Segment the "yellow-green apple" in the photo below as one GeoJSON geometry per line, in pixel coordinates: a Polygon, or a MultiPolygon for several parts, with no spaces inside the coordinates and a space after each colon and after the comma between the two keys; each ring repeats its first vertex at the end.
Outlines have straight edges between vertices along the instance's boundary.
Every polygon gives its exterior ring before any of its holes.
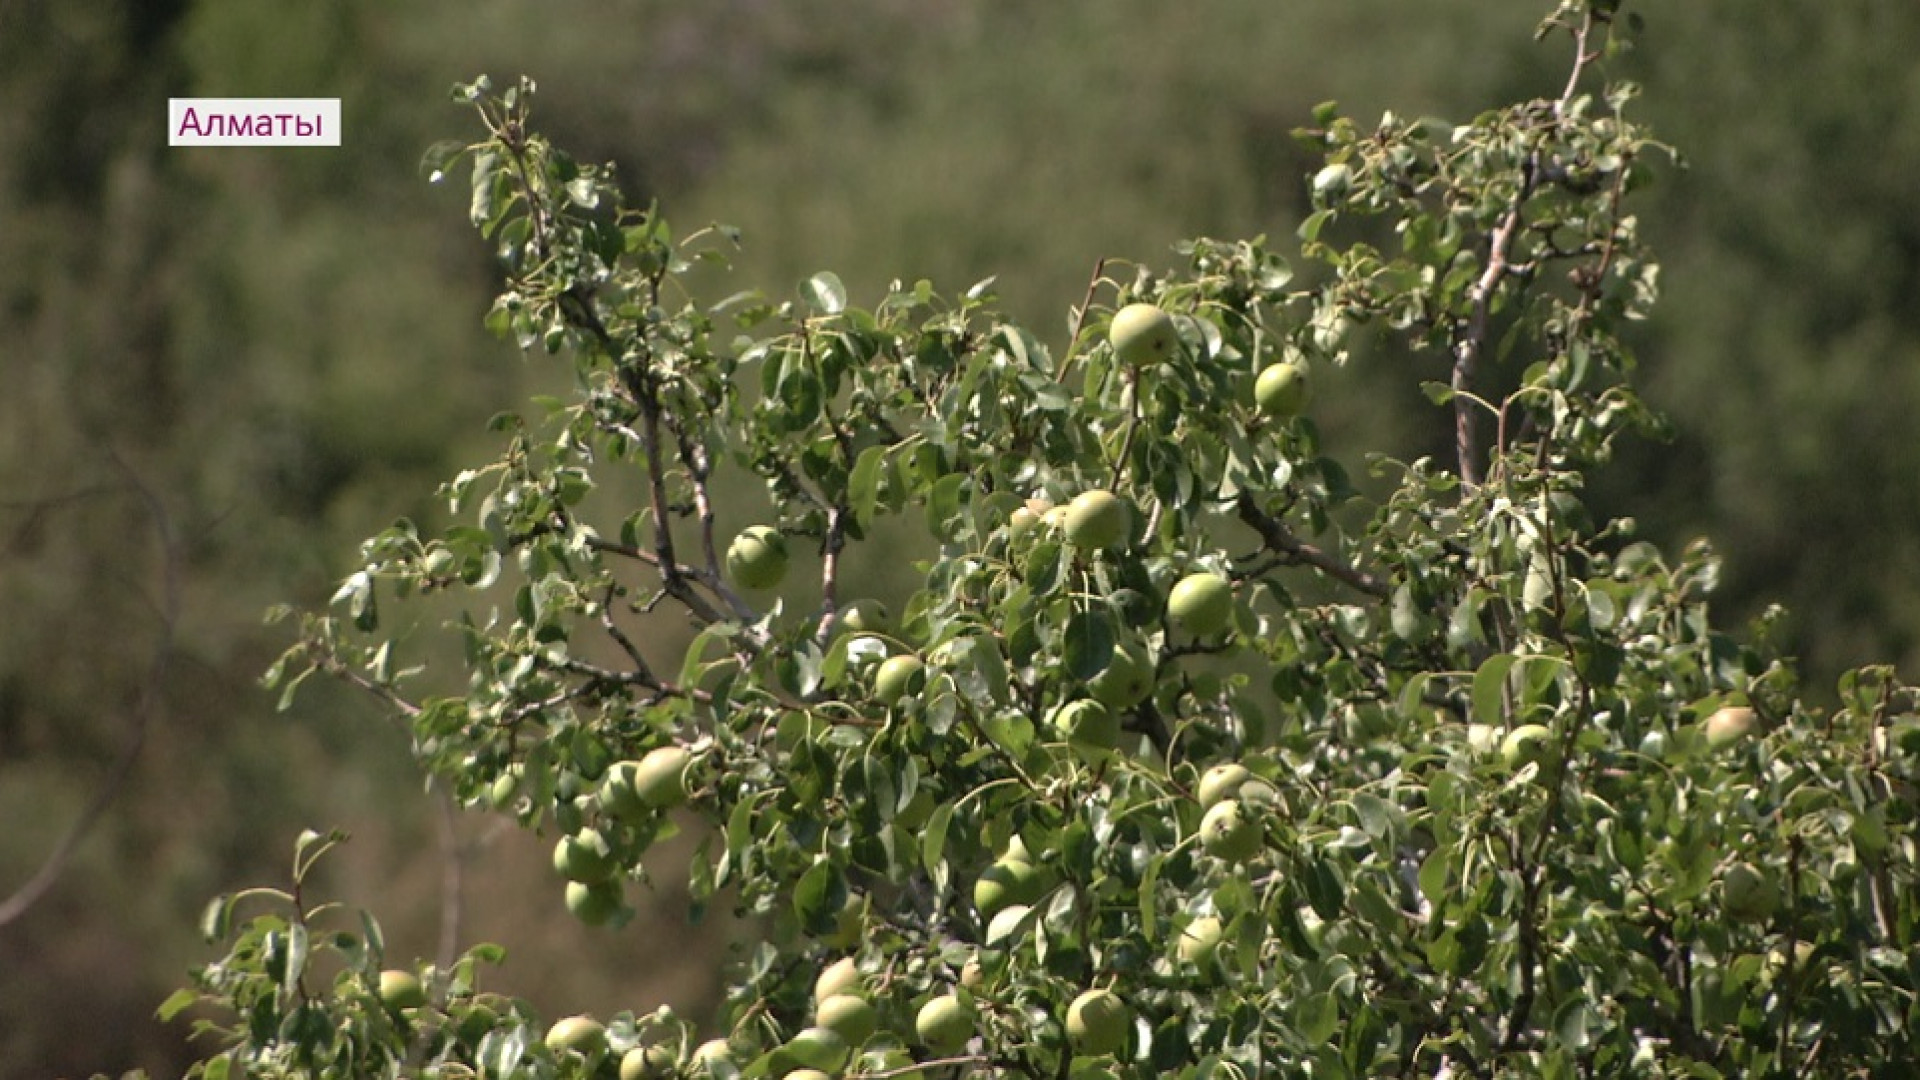
{"type": "Polygon", "coordinates": [[[1160,307],[1147,303],[1134,303],[1121,308],[1113,317],[1109,326],[1109,338],[1117,358],[1129,368],[1170,359],[1178,345],[1178,337],[1171,317],[1160,307]]]}
{"type": "Polygon", "coordinates": [[[1132,1022],[1130,1011],[1117,995],[1106,989],[1095,989],[1084,992],[1074,999],[1067,1011],[1066,1032],[1076,1054],[1090,1056],[1119,1053],[1125,1049],[1132,1022]]]}
{"type": "Polygon", "coordinates": [[[728,575],[737,585],[750,590],[765,590],[775,588],[784,580],[788,567],[788,553],[784,537],[773,527],[757,525],[743,530],[728,547],[725,558],[728,575]]]}

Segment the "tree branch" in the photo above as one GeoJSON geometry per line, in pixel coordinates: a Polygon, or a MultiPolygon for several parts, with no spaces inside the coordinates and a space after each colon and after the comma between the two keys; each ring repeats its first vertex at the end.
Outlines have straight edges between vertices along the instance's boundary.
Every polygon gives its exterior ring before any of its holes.
{"type": "MultiPolygon", "coordinates": [[[[1492,303],[1502,282],[1517,270],[1510,260],[1515,239],[1522,229],[1524,209],[1535,191],[1541,167],[1540,153],[1537,147],[1523,164],[1520,186],[1489,238],[1486,266],[1468,292],[1469,308],[1465,329],[1456,334],[1450,386],[1454,393],[1456,453],[1461,481],[1470,487],[1478,487],[1482,477],[1477,459],[1477,421],[1471,394],[1478,366],[1487,346],[1492,303]]],[[[1551,104],[1554,126],[1563,118],[1576,93],[1587,64],[1596,58],[1587,45],[1595,18],[1590,10],[1572,31],[1575,38],[1575,59],[1561,96],[1551,104]]]]}
{"type": "Polygon", "coordinates": [[[1279,553],[1287,563],[1308,565],[1376,599],[1386,599],[1390,591],[1385,583],[1370,573],[1348,565],[1321,549],[1297,538],[1278,520],[1260,509],[1249,494],[1241,493],[1237,508],[1240,519],[1260,534],[1266,547],[1279,553]]]}

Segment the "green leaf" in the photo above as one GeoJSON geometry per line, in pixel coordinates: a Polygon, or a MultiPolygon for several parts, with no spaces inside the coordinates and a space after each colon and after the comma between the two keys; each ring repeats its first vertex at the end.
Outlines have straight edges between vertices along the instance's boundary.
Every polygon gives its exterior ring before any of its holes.
{"type": "Polygon", "coordinates": [[[1064,582],[1064,553],[1062,545],[1055,541],[1047,540],[1036,544],[1028,555],[1024,569],[1024,580],[1037,598],[1051,596],[1064,582]]]}
{"type": "Polygon", "coordinates": [[[837,315],[845,309],[847,301],[846,288],[838,276],[828,271],[823,271],[807,279],[802,288],[802,295],[815,310],[828,315],[837,315]]]}
{"type": "Polygon", "coordinates": [[[1077,681],[1090,680],[1106,669],[1113,658],[1116,641],[1111,617],[1103,606],[1074,612],[1066,625],[1064,657],[1068,674],[1077,681]]]}
{"type": "Polygon", "coordinates": [[[920,850],[921,865],[929,875],[940,876],[938,872],[944,866],[946,837],[955,811],[952,803],[940,803],[930,816],[921,835],[920,850]]]}
{"type": "Polygon", "coordinates": [[[318,668],[309,666],[287,682],[281,691],[276,702],[276,710],[280,712],[288,711],[299,688],[318,668]]]}
{"type": "Polygon", "coordinates": [[[156,1016],[163,1023],[170,1022],[184,1009],[199,1002],[199,995],[191,990],[183,988],[173,992],[156,1010],[156,1016]]]}
{"type": "Polygon", "coordinates": [[[1604,1023],[1599,1015],[1585,1000],[1574,998],[1567,1001],[1560,1009],[1553,1022],[1556,1035],[1566,1049],[1577,1053],[1585,1050],[1592,1045],[1592,1033],[1604,1023]]]}
{"type": "Polygon", "coordinates": [[[1517,659],[1513,654],[1501,653],[1488,658],[1474,675],[1471,693],[1473,717],[1477,722],[1493,726],[1502,726],[1505,720],[1504,700],[1508,675],[1517,659]]]}
{"type": "Polygon", "coordinates": [[[982,729],[991,741],[1003,751],[1016,760],[1022,759],[1035,741],[1035,726],[1023,715],[1015,714],[995,713],[981,720],[982,729]]]}
{"type": "Polygon", "coordinates": [[[802,874],[794,886],[793,901],[795,912],[803,926],[811,933],[824,933],[832,931],[848,895],[847,882],[839,867],[826,857],[820,857],[802,874]]]}
{"type": "Polygon", "coordinates": [[[1315,858],[1309,863],[1305,884],[1309,902],[1315,912],[1321,919],[1330,921],[1339,917],[1344,909],[1346,890],[1338,875],[1325,859],[1315,858]]]}
{"type": "Polygon", "coordinates": [[[1137,901],[1141,922],[1141,934],[1150,941],[1158,937],[1158,920],[1157,903],[1159,896],[1158,884],[1165,858],[1158,856],[1148,856],[1137,894],[1137,901]]]}
{"type": "Polygon", "coordinates": [[[1430,903],[1438,905],[1448,897],[1447,887],[1450,867],[1449,852],[1443,847],[1430,852],[1422,862],[1418,874],[1418,884],[1421,892],[1430,903]]]}
{"type": "Polygon", "coordinates": [[[1005,705],[1012,700],[1010,676],[1005,659],[996,643],[989,638],[976,639],[973,649],[969,650],[971,662],[987,689],[989,698],[996,704],[1005,705]]]}
{"type": "Polygon", "coordinates": [[[363,938],[369,950],[376,956],[383,956],[385,952],[384,934],[378,922],[371,912],[364,910],[359,912],[363,938]]]}
{"type": "Polygon", "coordinates": [[[294,992],[304,974],[309,953],[309,933],[304,923],[293,923],[288,928],[288,943],[285,969],[281,979],[282,990],[290,994],[294,992]]]}
{"type": "Polygon", "coordinates": [[[962,493],[970,479],[966,474],[954,473],[942,477],[934,483],[928,494],[925,515],[927,528],[931,534],[942,539],[953,539],[953,521],[964,511],[962,493]]]}
{"type": "Polygon", "coordinates": [[[1316,241],[1322,229],[1335,216],[1333,211],[1324,209],[1313,212],[1304,220],[1297,230],[1297,234],[1303,242],[1310,245],[1316,241]]]}
{"type": "Polygon", "coordinates": [[[469,214],[471,223],[477,227],[485,227],[493,217],[495,172],[499,161],[498,151],[487,149],[476,153],[473,158],[469,214]]]}
{"type": "Polygon", "coordinates": [[[870,525],[877,505],[882,473],[890,447],[883,445],[875,445],[867,448],[860,453],[850,477],[849,486],[849,499],[856,520],[863,530],[870,525]]]}
{"type": "Polygon", "coordinates": [[[730,870],[734,863],[746,855],[754,843],[753,827],[757,802],[752,798],[742,798],[733,808],[728,820],[726,831],[726,851],[715,874],[715,885],[724,885],[728,879],[730,870]]]}
{"type": "Polygon", "coordinates": [[[1393,833],[1398,814],[1398,808],[1388,801],[1366,792],[1358,792],[1353,796],[1352,804],[1363,830],[1375,840],[1385,839],[1393,833]]]}
{"type": "Polygon", "coordinates": [[[1311,1045],[1328,1042],[1338,1029],[1340,1019],[1338,1001],[1331,991],[1311,994],[1302,1000],[1296,1010],[1295,1020],[1302,1040],[1311,1045]]]}

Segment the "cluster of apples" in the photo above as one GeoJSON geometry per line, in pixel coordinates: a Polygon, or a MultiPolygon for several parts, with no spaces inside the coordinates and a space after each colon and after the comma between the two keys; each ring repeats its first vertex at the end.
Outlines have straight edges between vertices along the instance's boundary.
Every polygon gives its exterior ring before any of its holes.
{"type": "MultiPolygon", "coordinates": [[[[974,907],[987,927],[985,939],[989,945],[1006,942],[1053,885],[1046,874],[1035,866],[1025,845],[1016,835],[1003,854],[976,879],[973,890],[974,907]]],[[[1097,987],[1081,992],[1067,1006],[1062,1024],[1073,1052],[1083,1057],[1122,1053],[1133,1025],[1132,1012],[1112,989],[1097,987]]],[[[950,994],[949,999],[937,998],[921,1011],[921,1036],[934,1046],[925,1028],[930,1024],[949,1041],[942,1045],[957,1048],[971,1037],[974,1020],[971,1010],[950,994]]],[[[976,989],[984,979],[977,958],[962,968],[961,986],[976,989]]]]}
{"type": "MultiPolygon", "coordinates": [[[[873,1037],[878,1015],[856,988],[830,989],[828,979],[858,972],[841,971],[838,965],[823,973],[816,989],[815,1024],[799,1032],[770,1056],[778,1075],[790,1080],[829,1080],[854,1062],[853,1051],[873,1037]]],[[[683,1069],[676,1050],[660,1043],[633,1045],[618,1059],[619,1080],[672,1080],[679,1077],[710,1077],[739,1074],[744,1066],[732,1042],[718,1037],[700,1044],[689,1053],[683,1069]]],[[[611,1048],[607,1027],[587,1014],[563,1018],[550,1027],[543,1042],[554,1054],[583,1057],[591,1063],[605,1058],[611,1048]]],[[[904,1049],[886,1048],[865,1053],[858,1062],[862,1072],[884,1074],[899,1080],[925,1080],[904,1049]]]]}
{"type": "MultiPolygon", "coordinates": [[[[676,744],[655,748],[637,760],[621,761],[608,768],[593,796],[602,814],[611,822],[638,822],[688,801],[696,760],[691,751],[676,744]]],[[[566,880],[565,903],[571,914],[589,926],[602,926],[614,921],[625,912],[619,862],[609,838],[601,828],[583,824],[563,834],[554,847],[552,860],[555,871],[566,880]]]]}
{"type": "MultiPolygon", "coordinates": [[[[1500,735],[1498,729],[1479,724],[1471,725],[1468,732],[1469,745],[1481,752],[1495,752],[1502,765],[1511,771],[1534,765],[1544,783],[1557,782],[1560,746],[1553,730],[1542,723],[1523,723],[1500,735]]],[[[1722,910],[1734,921],[1765,924],[1776,912],[1783,897],[1777,879],[1746,860],[1727,864],[1720,876],[1722,910]]],[[[1716,708],[1697,724],[1693,738],[1710,753],[1733,751],[1762,734],[1763,726],[1756,710],[1747,704],[1727,704],[1716,708]]],[[[1668,751],[1665,732],[1653,732],[1642,742],[1641,753],[1657,759],[1668,751]]]]}
{"type": "MultiPolygon", "coordinates": [[[[1117,360],[1134,369],[1170,359],[1180,347],[1180,339],[1173,319],[1166,311],[1154,304],[1137,302],[1126,305],[1116,312],[1109,325],[1109,340],[1117,360]]],[[[1305,364],[1288,359],[1268,365],[1259,372],[1254,382],[1254,403],[1260,415],[1276,418],[1292,417],[1302,414],[1311,400],[1311,386],[1305,364]]]]}

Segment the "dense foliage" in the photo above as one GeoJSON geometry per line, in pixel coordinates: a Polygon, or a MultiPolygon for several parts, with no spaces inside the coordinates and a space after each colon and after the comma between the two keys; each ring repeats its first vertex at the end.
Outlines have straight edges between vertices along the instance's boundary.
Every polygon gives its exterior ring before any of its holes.
{"type": "Polygon", "coordinates": [[[571,361],[576,393],[498,419],[502,454],[444,485],[445,528],[404,520],[368,541],[331,614],[311,614],[272,678],[290,688],[317,671],[369,689],[405,719],[433,782],[555,834],[556,899],[589,924],[620,924],[628,891],[668,873],[654,845],[695,821],[705,837],[687,869],[697,914],[718,901],[765,919],[769,934],[739,956],[717,1025],[658,1010],[540,1023],[531,1004],[485,993],[482,948],[449,970],[392,968],[375,926],[304,894],[324,837],[303,838],[293,889],[221,900],[207,925],[231,950],[168,1006],[226,1005],[228,1045],[205,1075],[672,1075],[1116,1075],[1898,1076],[1916,1065],[1913,779],[1920,743],[1913,693],[1882,668],[1849,673],[1834,711],[1807,707],[1787,664],[1711,625],[1706,602],[1718,569],[1704,543],[1670,555],[1588,510],[1584,486],[1627,436],[1661,426],[1633,394],[1626,331],[1654,303],[1658,274],[1639,237],[1632,196],[1661,152],[1629,115],[1635,88],[1608,73],[1622,46],[1613,3],[1568,0],[1541,28],[1571,53],[1564,92],[1451,123],[1390,115],[1367,127],[1324,105],[1297,136],[1321,157],[1297,261],[1261,239],[1185,243],[1173,268],[1102,264],[1058,346],[1002,316],[990,281],[953,296],[900,282],[864,309],[825,271],[788,300],[706,295],[734,239],[724,227],[683,236],[531,125],[531,85],[463,88],[487,135],[435,153],[436,169],[470,168],[473,217],[508,271],[488,324],[521,344],[571,361]],[[1344,446],[1314,423],[1312,386],[1367,338],[1397,341],[1449,429],[1451,454],[1405,461],[1344,446]],[[464,679],[412,665],[413,640],[389,630],[396,602],[460,594],[464,679]],[[893,529],[925,530],[937,545],[896,617],[856,585],[893,529]],[[714,485],[736,470],[765,484],[768,520],[721,524],[714,485]],[[699,632],[681,657],[658,656],[641,627],[689,619],[699,632]],[[1362,460],[1381,498],[1366,497],[1337,457],[1362,460]]]}

